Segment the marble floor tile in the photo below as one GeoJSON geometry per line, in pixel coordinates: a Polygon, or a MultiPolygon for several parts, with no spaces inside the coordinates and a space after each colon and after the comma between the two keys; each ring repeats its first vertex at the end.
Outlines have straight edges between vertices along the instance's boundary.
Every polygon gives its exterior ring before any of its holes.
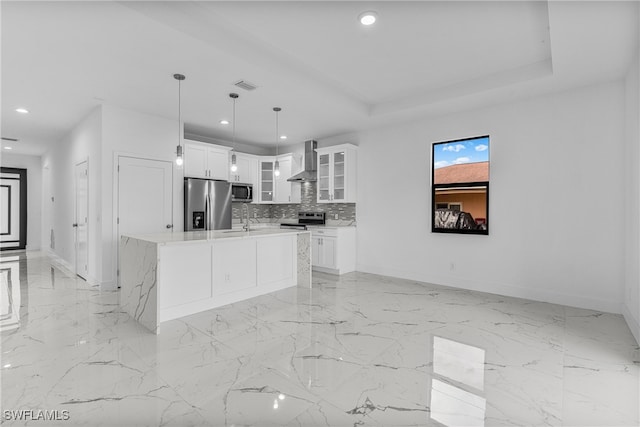
{"type": "Polygon", "coordinates": [[[313,288],[294,287],[161,324],[159,336],[148,332],[120,309],[119,292],[102,292],[53,262],[48,256],[39,252],[0,254],[1,287],[4,295],[0,355],[0,384],[3,425],[166,426],[639,426],[640,352],[622,316],[357,272],[339,276],[313,272],[313,288]],[[11,418],[19,410],[68,411],[69,420],[47,422],[11,418]]]}

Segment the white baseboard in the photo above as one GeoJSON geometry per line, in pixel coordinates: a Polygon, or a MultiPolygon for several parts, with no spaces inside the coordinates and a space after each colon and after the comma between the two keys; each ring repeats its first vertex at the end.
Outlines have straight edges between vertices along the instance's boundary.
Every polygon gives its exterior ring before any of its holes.
{"type": "MultiPolygon", "coordinates": [[[[67,261],[62,258],[50,249],[41,251],[46,254],[51,258],[54,265],[62,270],[67,274],[71,276],[76,276],[73,266],[67,261]]],[[[114,281],[108,281],[102,282],[98,279],[92,276],[89,276],[83,279],[91,286],[99,287],[101,291],[107,291],[116,290],[117,287],[114,281]]]]}
{"type": "Polygon", "coordinates": [[[46,250],[48,251],[44,251],[47,255],[51,257],[52,263],[58,268],[62,270],[67,274],[71,276],[76,276],[73,266],[67,261],[62,258],[57,254],[50,250],[46,250]]]}
{"type": "Polygon", "coordinates": [[[578,295],[559,293],[546,290],[534,289],[504,284],[448,277],[426,277],[421,273],[391,269],[383,267],[358,264],[357,271],[382,275],[452,287],[506,296],[556,304],[617,314],[621,314],[621,304],[617,301],[607,301],[578,295]]]}
{"type": "Polygon", "coordinates": [[[114,280],[110,280],[108,281],[100,282],[100,290],[103,291],[112,291],[117,290],[117,284],[114,280]]]}
{"type": "Polygon", "coordinates": [[[636,341],[640,346],[640,320],[636,318],[632,314],[627,305],[623,303],[622,308],[622,313],[625,320],[628,326],[636,340],[636,341]]]}

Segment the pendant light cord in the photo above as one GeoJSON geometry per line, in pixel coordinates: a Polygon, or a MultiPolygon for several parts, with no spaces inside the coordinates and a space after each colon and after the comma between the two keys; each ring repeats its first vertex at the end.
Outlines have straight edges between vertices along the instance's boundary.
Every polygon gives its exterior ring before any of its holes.
{"type": "Polygon", "coordinates": [[[178,86],[179,84],[178,92],[179,96],[178,111],[178,118],[179,116],[178,125],[178,146],[182,145],[181,144],[181,138],[180,134],[181,128],[181,81],[182,80],[178,79],[178,86]]]}
{"type": "Polygon", "coordinates": [[[233,122],[232,126],[233,126],[232,130],[233,144],[233,150],[235,153],[235,142],[236,122],[236,98],[233,98],[233,122]]]}
{"type": "Polygon", "coordinates": [[[278,111],[276,111],[276,136],[275,134],[276,140],[276,156],[278,156],[279,152],[279,142],[278,138],[279,128],[278,111]]]}

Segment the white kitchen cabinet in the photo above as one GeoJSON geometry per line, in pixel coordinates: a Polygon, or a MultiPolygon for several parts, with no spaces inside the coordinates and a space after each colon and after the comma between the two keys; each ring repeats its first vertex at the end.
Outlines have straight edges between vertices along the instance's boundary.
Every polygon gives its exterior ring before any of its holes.
{"type": "Polygon", "coordinates": [[[290,154],[286,154],[276,157],[260,157],[260,163],[259,167],[260,179],[259,203],[274,203],[278,204],[301,203],[301,198],[300,183],[286,181],[291,176],[299,172],[300,165],[295,155],[290,154]],[[280,175],[276,177],[274,173],[275,163],[277,159],[279,163],[280,175]]]}
{"type": "Polygon", "coordinates": [[[216,297],[226,294],[253,288],[257,285],[256,268],[256,240],[230,240],[216,242],[213,246],[213,296],[216,297]]]}
{"type": "Polygon", "coordinates": [[[356,255],[356,231],[355,227],[320,227],[316,228],[310,228],[312,234],[311,243],[311,257],[313,270],[336,274],[342,274],[355,271],[356,255]]]}
{"type": "MultiPolygon", "coordinates": [[[[256,189],[258,184],[257,180],[258,168],[258,157],[252,155],[236,152],[236,160],[237,170],[234,172],[230,172],[230,176],[229,181],[233,183],[237,183],[252,184],[256,189]]],[[[230,152],[229,163],[229,167],[231,164],[231,154],[234,152],[230,152]]]]}
{"type": "Polygon", "coordinates": [[[308,259],[309,248],[301,247],[298,253],[299,240],[297,232],[284,232],[278,230],[271,234],[262,232],[238,233],[218,231],[191,241],[191,236],[176,240],[171,233],[148,235],[148,239],[124,236],[121,243],[121,254],[122,258],[121,279],[123,298],[121,302],[123,309],[151,331],[157,332],[158,324],[162,322],[251,298],[298,284],[298,271],[302,267],[300,281],[308,286],[310,282],[308,259]]]}
{"type": "Polygon", "coordinates": [[[316,150],[318,158],[317,165],[317,203],[355,203],[357,196],[357,185],[356,181],[357,167],[357,146],[350,144],[343,144],[335,146],[322,148],[316,150]]]}
{"type": "Polygon", "coordinates": [[[312,264],[314,267],[318,267],[330,269],[336,269],[336,237],[318,236],[314,236],[312,239],[312,264]]]}
{"type": "Polygon", "coordinates": [[[276,189],[275,196],[275,203],[283,204],[292,203],[301,203],[301,188],[300,183],[287,181],[290,177],[299,172],[299,165],[293,155],[284,155],[277,158],[279,162],[280,174],[275,180],[276,189]]]}
{"type": "Polygon", "coordinates": [[[173,284],[173,286],[165,286],[160,288],[160,298],[159,305],[160,309],[194,302],[212,297],[211,286],[212,275],[211,266],[212,249],[210,243],[196,243],[192,245],[168,245],[160,247],[158,273],[165,283],[173,284]],[[190,286],[177,286],[186,283],[190,286]]]}
{"type": "Polygon", "coordinates": [[[258,203],[273,203],[275,190],[274,179],[274,164],[275,158],[265,157],[261,157],[259,161],[259,184],[258,203]]]}
{"type": "Polygon", "coordinates": [[[189,177],[224,180],[229,181],[229,154],[230,148],[199,142],[185,140],[184,145],[184,176],[189,177]]]}
{"type": "Polygon", "coordinates": [[[279,287],[283,284],[292,282],[296,276],[296,264],[295,266],[297,242],[290,236],[278,236],[265,239],[256,239],[257,247],[256,246],[257,257],[257,274],[258,286],[265,288],[279,287]]]}

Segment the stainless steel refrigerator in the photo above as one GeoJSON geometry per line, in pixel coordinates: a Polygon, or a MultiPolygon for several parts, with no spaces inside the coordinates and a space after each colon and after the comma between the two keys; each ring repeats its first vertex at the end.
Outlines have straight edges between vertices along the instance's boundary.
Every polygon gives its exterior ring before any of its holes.
{"type": "Polygon", "coordinates": [[[229,182],[194,178],[185,178],[184,183],[184,231],[210,230],[231,229],[232,218],[231,185],[229,182]]]}

